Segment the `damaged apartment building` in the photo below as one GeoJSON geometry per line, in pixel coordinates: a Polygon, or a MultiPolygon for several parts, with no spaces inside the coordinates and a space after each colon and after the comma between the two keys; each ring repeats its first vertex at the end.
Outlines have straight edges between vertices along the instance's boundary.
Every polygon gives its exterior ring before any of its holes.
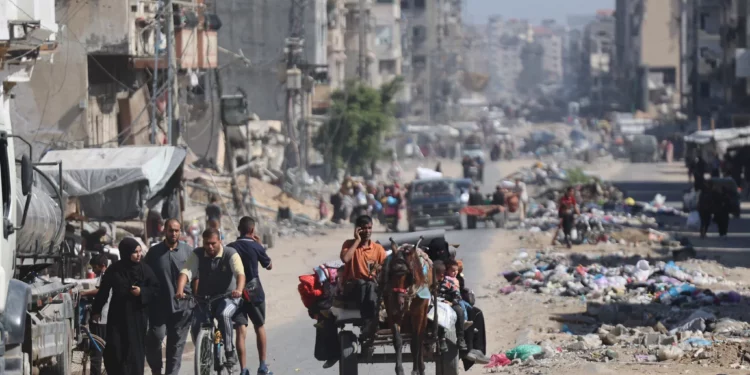
{"type": "Polygon", "coordinates": [[[750,15],[750,7],[747,0],[686,0],[691,11],[685,13],[689,20],[687,29],[689,58],[685,59],[693,72],[688,90],[687,110],[695,116],[700,116],[706,121],[713,118],[717,127],[733,127],[750,126],[750,49],[747,20],[750,15]]]}
{"type": "Polygon", "coordinates": [[[682,55],[680,21],[682,6],[680,1],[650,0],[617,0],[615,16],[617,73],[618,87],[623,94],[621,98],[621,108],[628,112],[639,110],[654,116],[673,116],[682,109],[681,96],[684,78],[682,70],[683,64],[682,55]]]}
{"type": "MultiPolygon", "coordinates": [[[[171,86],[167,83],[166,23],[168,11],[157,12],[157,2],[103,0],[92,2],[81,0],[57,1],[56,12],[61,27],[58,35],[60,46],[52,61],[39,63],[30,84],[18,87],[18,97],[27,99],[15,101],[12,116],[18,132],[36,143],[40,150],[65,148],[104,147],[153,143],[166,144],[166,94],[171,86]],[[151,118],[154,112],[157,117],[156,139],[152,141],[151,118]],[[157,95],[153,91],[153,77],[157,77],[157,95]],[[159,51],[160,60],[155,59],[155,50],[159,51]],[[162,37],[157,39],[157,27],[162,37]],[[158,62],[158,72],[154,69],[158,62]]],[[[198,3],[181,2],[173,7],[174,19],[174,55],[176,59],[175,78],[181,83],[181,90],[192,90],[190,83],[216,65],[218,19],[198,3]]],[[[191,122],[180,120],[176,134],[190,132],[191,122]]]]}
{"type": "Polygon", "coordinates": [[[463,5],[461,0],[401,0],[401,11],[406,24],[405,37],[403,46],[405,65],[408,65],[405,73],[409,94],[409,105],[406,117],[415,121],[428,122],[447,122],[459,96],[460,76],[464,38],[462,21],[463,5]]]}

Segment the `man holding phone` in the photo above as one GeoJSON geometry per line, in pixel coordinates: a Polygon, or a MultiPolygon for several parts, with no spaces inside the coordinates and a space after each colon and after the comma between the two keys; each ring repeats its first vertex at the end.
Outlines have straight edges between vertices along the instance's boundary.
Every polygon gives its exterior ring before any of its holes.
{"type": "Polygon", "coordinates": [[[347,240],[343,243],[340,257],[345,266],[343,277],[345,294],[350,299],[359,303],[361,317],[368,321],[364,334],[370,333],[377,328],[377,287],[375,281],[376,274],[372,270],[378,270],[386,260],[386,251],[381,245],[371,240],[373,220],[370,216],[364,215],[358,217],[355,222],[354,239],[347,240]]]}

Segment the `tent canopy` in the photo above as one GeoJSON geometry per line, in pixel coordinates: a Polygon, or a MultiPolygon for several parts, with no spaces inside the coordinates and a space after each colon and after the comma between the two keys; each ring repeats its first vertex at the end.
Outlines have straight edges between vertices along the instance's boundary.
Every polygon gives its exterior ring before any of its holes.
{"type": "Polygon", "coordinates": [[[734,128],[710,130],[705,130],[697,131],[684,137],[685,142],[701,145],[705,145],[715,141],[716,147],[721,150],[725,150],[729,148],[746,146],[750,145],[750,127],[743,127],[741,128],[734,128]]]}
{"type": "MultiPolygon", "coordinates": [[[[155,193],[162,189],[169,179],[183,162],[187,154],[185,149],[169,146],[155,146],[151,147],[131,147],[57,150],[48,152],[40,161],[45,162],[62,162],[64,190],[69,195],[75,197],[95,194],[130,184],[135,182],[146,181],[150,192],[155,193]]],[[[58,168],[53,166],[39,166],[41,170],[57,181],[58,168]]]]}
{"type": "MultiPolygon", "coordinates": [[[[142,216],[144,206],[151,207],[167,198],[169,207],[174,206],[174,178],[181,170],[187,154],[186,149],[169,146],[135,146],[133,147],[59,150],[49,152],[40,160],[45,163],[62,162],[63,190],[67,196],[77,198],[82,212],[87,218],[103,221],[115,221],[133,219],[142,216]]],[[[59,174],[58,166],[38,166],[56,182],[59,174]]]]}

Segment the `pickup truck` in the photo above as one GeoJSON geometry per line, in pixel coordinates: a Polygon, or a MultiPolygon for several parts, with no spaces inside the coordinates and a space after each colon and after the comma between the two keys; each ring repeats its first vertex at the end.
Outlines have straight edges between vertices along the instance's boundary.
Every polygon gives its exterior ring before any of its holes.
{"type": "Polygon", "coordinates": [[[408,228],[410,232],[415,232],[417,227],[426,227],[424,228],[451,226],[458,229],[461,229],[461,220],[460,211],[463,206],[460,200],[460,196],[454,179],[440,178],[441,179],[414,180],[407,196],[407,216],[408,228]]]}

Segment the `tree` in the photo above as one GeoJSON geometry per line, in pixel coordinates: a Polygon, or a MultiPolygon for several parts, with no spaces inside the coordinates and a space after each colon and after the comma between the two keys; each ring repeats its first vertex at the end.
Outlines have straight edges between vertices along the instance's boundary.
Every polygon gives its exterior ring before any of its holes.
{"type": "Polygon", "coordinates": [[[403,80],[399,77],[377,89],[356,81],[348,82],[344,89],[333,93],[329,119],[320,128],[314,139],[314,147],[323,155],[325,164],[334,170],[344,167],[348,173],[361,173],[365,171],[369,163],[375,160],[382,154],[381,145],[385,134],[390,130],[395,121],[393,99],[401,89],[403,80]]]}

